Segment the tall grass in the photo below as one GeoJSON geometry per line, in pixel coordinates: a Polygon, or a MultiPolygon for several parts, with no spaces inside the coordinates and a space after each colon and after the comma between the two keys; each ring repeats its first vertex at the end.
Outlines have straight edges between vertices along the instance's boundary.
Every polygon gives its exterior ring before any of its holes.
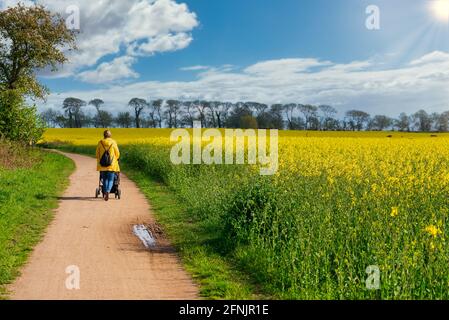
{"type": "Polygon", "coordinates": [[[448,185],[441,177],[446,177],[449,167],[449,154],[441,149],[442,145],[426,142],[418,143],[363,140],[351,140],[332,148],[311,148],[309,144],[301,145],[304,163],[299,163],[293,157],[290,166],[284,165],[276,177],[263,177],[247,166],[208,166],[204,165],[174,166],[169,162],[168,149],[149,145],[136,145],[125,148],[125,156],[134,167],[165,182],[189,205],[192,218],[209,220],[220,240],[216,248],[231,256],[271,294],[289,299],[408,299],[448,298],[449,256],[446,239],[448,204],[448,185]],[[381,285],[379,290],[368,290],[366,268],[372,264],[380,268],[381,285]],[[424,230],[431,225],[442,232],[434,236],[424,230]],[[311,166],[296,171],[293,164],[311,166]],[[347,167],[344,172],[337,171],[337,167],[347,167]],[[330,158],[327,163],[322,163],[323,157],[330,158]],[[305,157],[316,157],[317,163],[305,157]],[[398,211],[397,216],[392,215],[393,209],[398,211]]]}

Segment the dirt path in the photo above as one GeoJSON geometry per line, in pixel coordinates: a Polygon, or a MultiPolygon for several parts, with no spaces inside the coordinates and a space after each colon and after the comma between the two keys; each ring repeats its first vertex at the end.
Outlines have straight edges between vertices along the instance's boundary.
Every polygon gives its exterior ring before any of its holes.
{"type": "Polygon", "coordinates": [[[95,160],[86,156],[65,154],[76,162],[77,169],[70,178],[70,185],[61,199],[53,221],[47,230],[44,240],[37,246],[22,271],[22,275],[8,288],[12,299],[185,299],[198,299],[198,292],[190,277],[182,268],[177,256],[167,240],[159,239],[156,249],[146,250],[142,242],[132,233],[134,224],[154,224],[148,202],[133,182],[122,175],[121,185],[122,191],[122,200],[112,199],[108,202],[93,198],[99,177],[95,171],[95,160]],[[76,285],[76,267],[80,273],[80,289],[67,290],[66,281],[69,276],[69,284],[76,285]],[[77,266],[68,270],[68,266],[77,266]]]}

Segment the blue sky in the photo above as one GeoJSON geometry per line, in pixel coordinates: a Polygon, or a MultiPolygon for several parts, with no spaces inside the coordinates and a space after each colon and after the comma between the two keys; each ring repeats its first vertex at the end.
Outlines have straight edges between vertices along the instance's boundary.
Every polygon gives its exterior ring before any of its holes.
{"type": "MultiPolygon", "coordinates": [[[[56,75],[45,74],[41,79],[53,92],[44,107],[56,107],[65,96],[78,96],[86,100],[98,97],[103,99],[116,111],[126,106],[126,101],[135,96],[146,98],[204,98],[234,101],[241,100],[256,100],[267,103],[286,102],[332,104],[342,112],[350,108],[364,109],[372,113],[387,113],[396,116],[400,111],[413,112],[423,107],[431,111],[449,110],[449,97],[445,89],[448,84],[449,68],[449,23],[437,18],[430,8],[435,0],[185,0],[150,0],[106,1],[105,7],[86,0],[62,1],[41,0],[51,9],[63,12],[68,3],[78,3],[81,16],[80,42],[83,53],[73,57],[73,61],[56,75]],[[368,30],[364,24],[368,16],[365,11],[368,5],[376,5],[380,10],[380,30],[368,30]]],[[[0,0],[1,4],[14,3],[14,0],[0,0]]]]}
{"type": "MultiPolygon", "coordinates": [[[[242,67],[266,60],[287,58],[310,57],[319,58],[339,63],[345,63],[357,60],[365,60],[377,55],[389,54],[396,49],[396,45],[411,35],[419,33],[423,26],[431,26],[435,24],[434,17],[427,11],[427,0],[248,0],[230,0],[222,1],[191,0],[182,2],[187,4],[190,10],[197,14],[200,25],[192,31],[193,40],[189,47],[178,51],[158,54],[139,60],[135,67],[141,75],[140,80],[168,81],[173,80],[191,80],[195,74],[183,72],[179,69],[186,66],[201,65],[217,66],[228,64],[242,67]],[[365,10],[369,4],[377,4],[381,11],[381,29],[377,31],[368,31],[365,26],[366,15],[365,10]]],[[[449,44],[447,31],[438,41],[434,41],[426,47],[419,47],[422,40],[417,35],[415,48],[406,48],[414,52],[403,52],[404,56],[411,55],[415,58],[422,54],[436,50],[447,51],[449,44]]],[[[56,91],[83,85],[70,78],[65,81],[45,81],[56,91]]]]}

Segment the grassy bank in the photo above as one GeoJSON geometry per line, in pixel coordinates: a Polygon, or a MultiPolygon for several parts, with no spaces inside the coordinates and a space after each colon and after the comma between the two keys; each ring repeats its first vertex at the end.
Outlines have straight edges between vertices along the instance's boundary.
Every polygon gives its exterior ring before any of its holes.
{"type": "Polygon", "coordinates": [[[45,229],[53,217],[52,209],[57,205],[57,197],[61,195],[66,185],[68,176],[75,169],[72,161],[61,155],[40,150],[19,150],[15,147],[12,152],[6,151],[6,147],[0,147],[2,150],[1,154],[2,162],[0,166],[0,298],[6,298],[6,285],[11,282],[18,276],[20,267],[24,264],[33,248],[40,240],[45,229]]]}

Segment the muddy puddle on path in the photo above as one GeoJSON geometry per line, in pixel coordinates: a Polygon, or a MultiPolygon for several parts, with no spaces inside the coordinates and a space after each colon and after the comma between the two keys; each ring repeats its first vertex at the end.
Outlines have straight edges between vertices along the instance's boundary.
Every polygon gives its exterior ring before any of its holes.
{"type": "Polygon", "coordinates": [[[151,249],[155,248],[158,244],[158,240],[162,240],[163,236],[163,232],[160,226],[155,223],[155,224],[148,225],[138,224],[133,226],[133,232],[141,241],[147,249],[151,249]]]}
{"type": "Polygon", "coordinates": [[[151,231],[144,225],[134,225],[133,228],[133,232],[141,241],[144,244],[145,248],[150,249],[156,247],[156,240],[151,231]]]}

